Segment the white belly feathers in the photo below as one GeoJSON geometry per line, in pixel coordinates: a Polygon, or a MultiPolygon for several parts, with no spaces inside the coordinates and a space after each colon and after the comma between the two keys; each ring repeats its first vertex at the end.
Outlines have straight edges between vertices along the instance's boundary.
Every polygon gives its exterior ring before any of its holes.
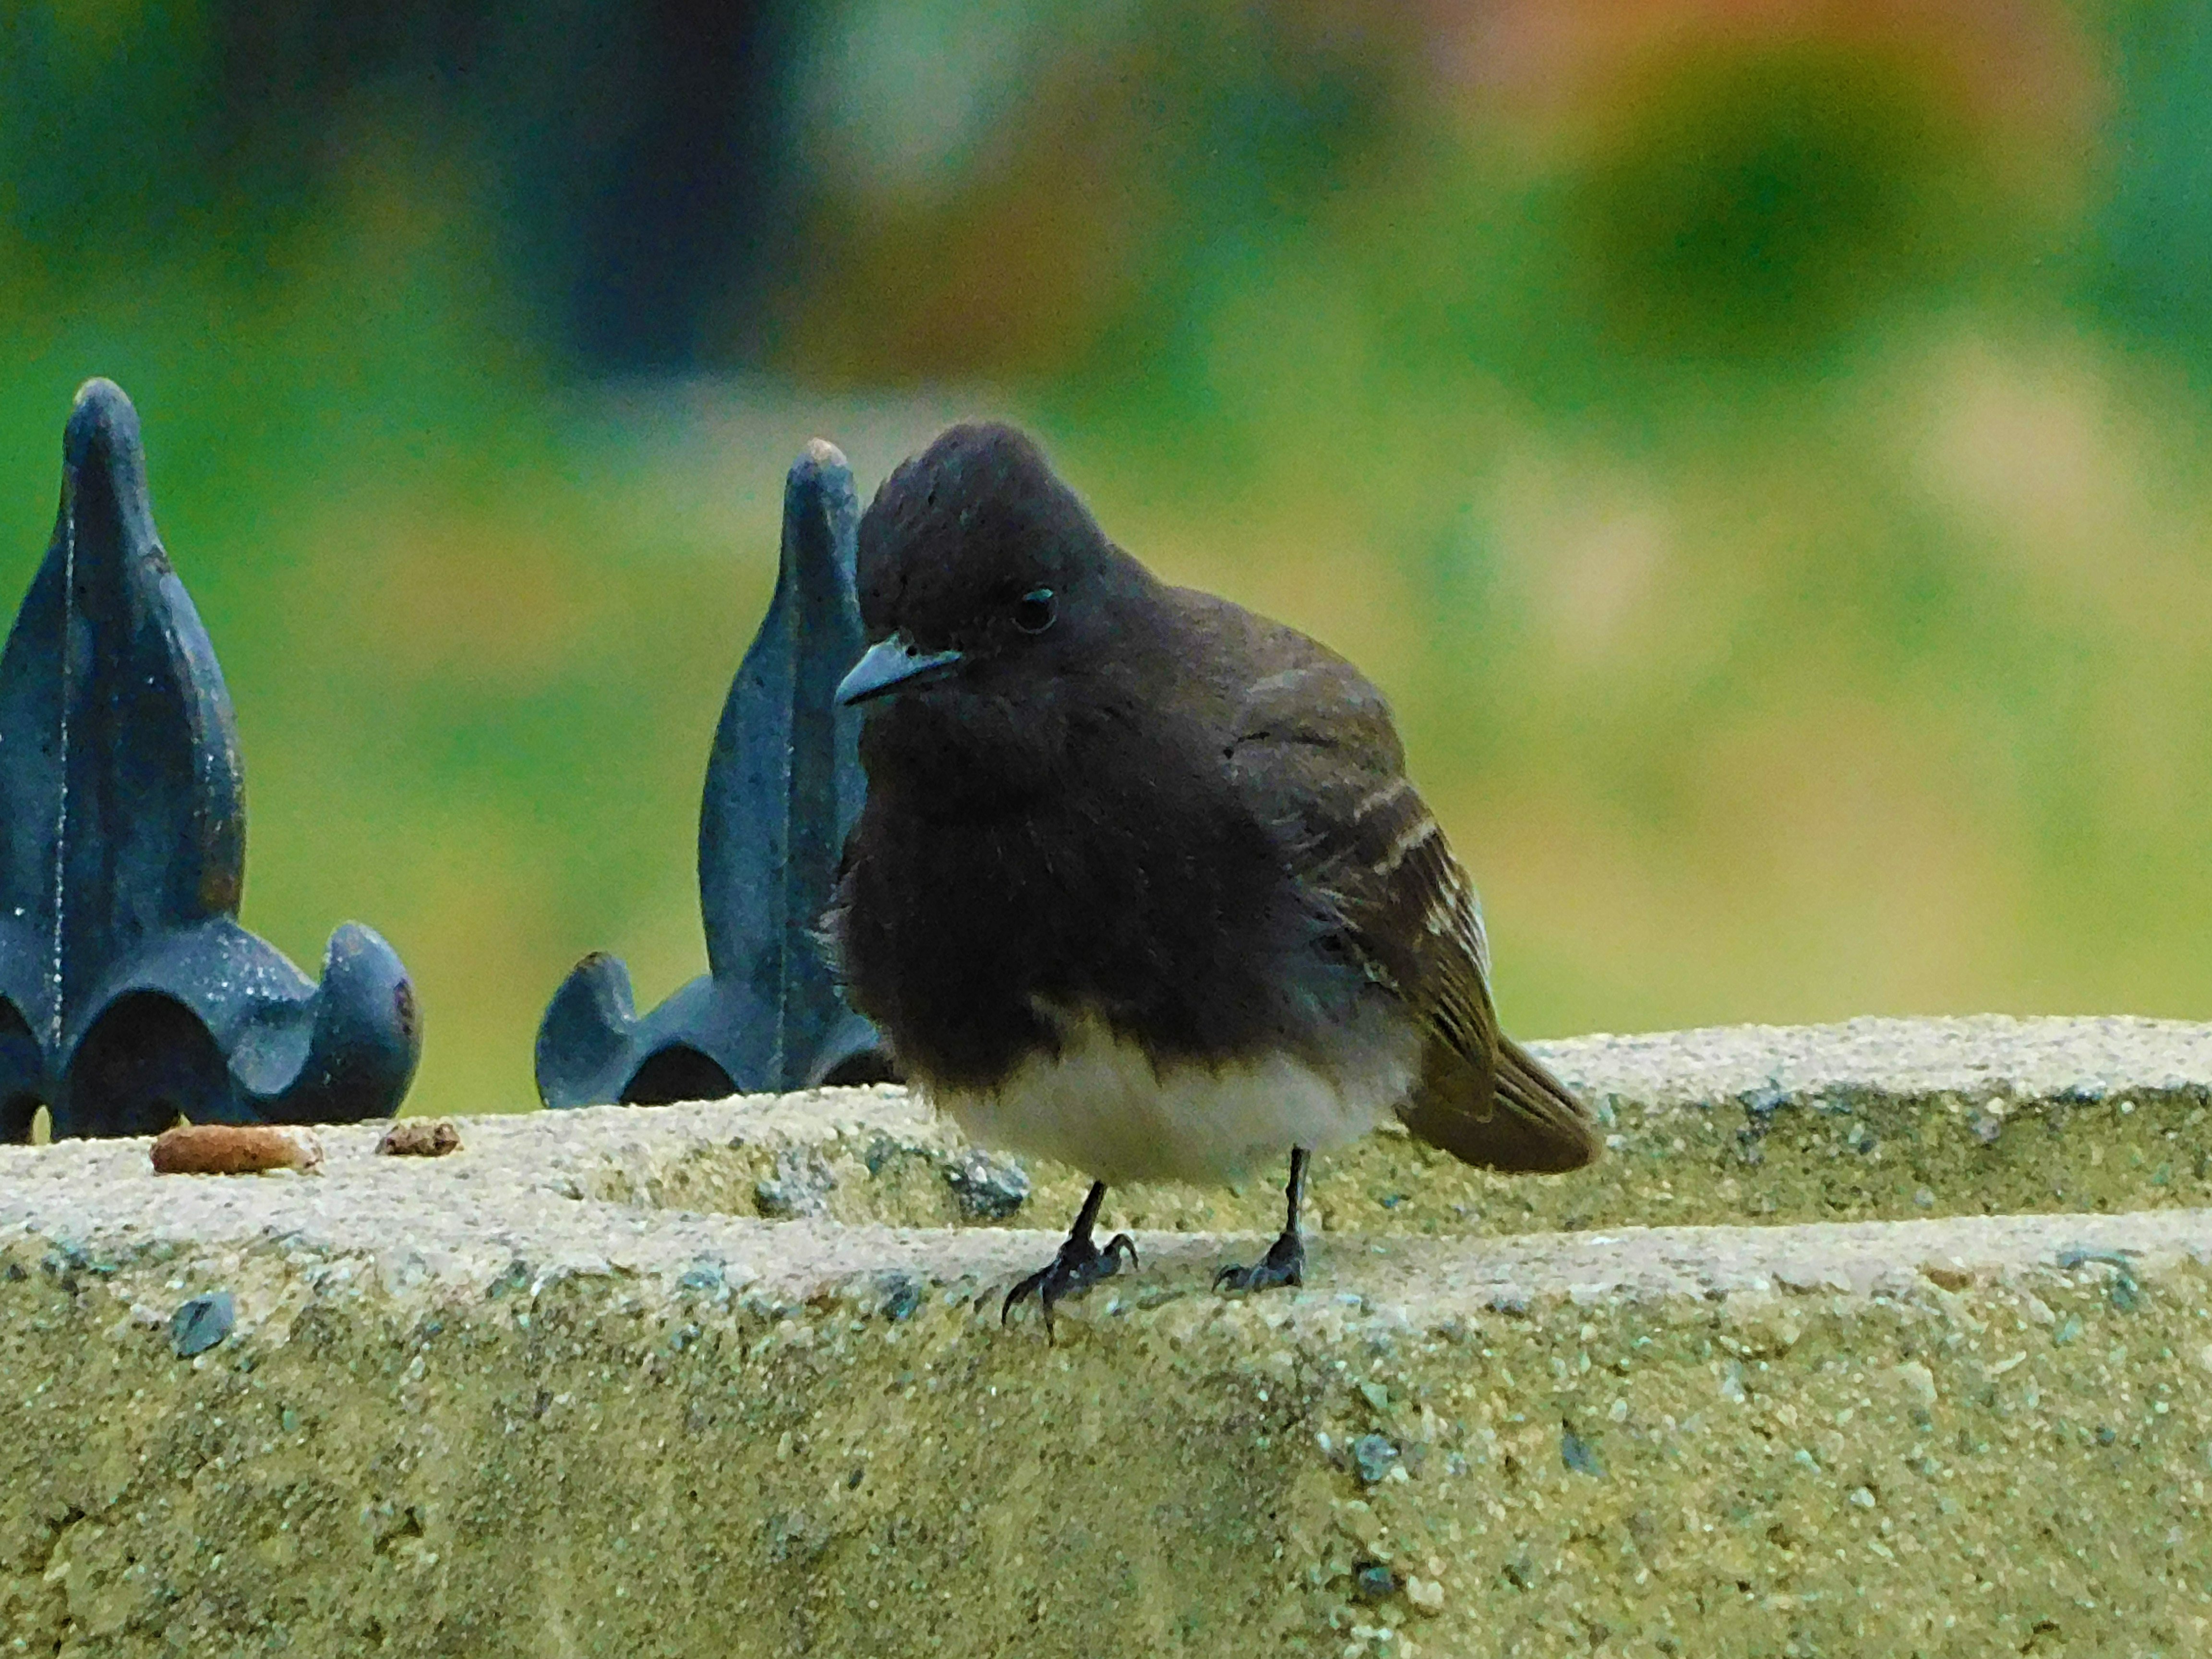
{"type": "Polygon", "coordinates": [[[1355,1139],[1389,1118],[1413,1081],[1417,1044],[1411,1028],[1382,1032],[1346,1054],[1346,1063],[1325,1072],[1282,1052],[1231,1063],[1170,1062],[1156,1068],[1140,1048],[1089,1014],[1066,1016],[1054,1012],[1062,1041],[1059,1054],[1031,1056],[991,1091],[927,1088],[928,1097],[979,1144],[1052,1158],[1111,1184],[1164,1179],[1217,1183],[1286,1156],[1293,1146],[1319,1151],[1355,1139]]]}

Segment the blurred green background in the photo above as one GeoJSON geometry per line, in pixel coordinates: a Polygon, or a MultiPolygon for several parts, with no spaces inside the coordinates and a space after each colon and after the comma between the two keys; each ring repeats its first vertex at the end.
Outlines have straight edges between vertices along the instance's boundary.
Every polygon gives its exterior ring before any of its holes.
{"type": "Polygon", "coordinates": [[[719,702],[769,592],[782,470],[815,434],[846,447],[865,490],[950,418],[997,413],[1036,428],[1119,540],[1161,569],[1299,624],[1359,660],[1396,702],[1416,771],[1487,896],[1506,1019],[1524,1035],[1912,1011],[2212,1012],[2212,13],[2198,3],[2065,5],[2028,0],[1359,0],[1182,6],[1149,0],[891,0],[806,6],[523,0],[14,0],[0,19],[0,587],[20,593],[49,534],[70,395],[91,374],[121,380],[143,413],[159,520],[226,665],[246,749],[252,835],[245,920],[309,967],[343,918],[383,930],[416,975],[428,1030],[415,1111],[527,1105],[535,1019],[569,964],[594,947],[626,956],[648,1003],[703,965],[692,863],[698,785],[719,702]]]}

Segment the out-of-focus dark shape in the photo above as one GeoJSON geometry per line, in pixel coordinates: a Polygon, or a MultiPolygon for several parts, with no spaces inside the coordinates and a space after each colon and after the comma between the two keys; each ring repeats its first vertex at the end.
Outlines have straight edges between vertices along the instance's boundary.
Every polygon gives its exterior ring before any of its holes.
{"type": "MultiPolygon", "coordinates": [[[[679,369],[716,354],[750,362],[762,343],[748,320],[773,254],[775,117],[788,30],[778,7],[709,0],[653,0],[616,11],[631,27],[627,107],[601,127],[573,130],[562,155],[519,158],[518,173],[536,173],[543,182],[580,179],[562,216],[579,234],[565,301],[568,331],[586,362],[604,369],[679,369]]],[[[566,236],[567,223],[540,225],[540,239],[566,236]]]]}
{"type": "Polygon", "coordinates": [[[758,291],[773,257],[774,202],[784,185],[778,144],[797,14],[760,0],[580,0],[556,9],[524,0],[357,0],[307,8],[266,0],[204,0],[152,9],[130,23],[130,51],[109,51],[90,23],[33,3],[0,25],[0,150],[9,177],[0,215],[56,253],[97,260],[105,254],[86,227],[122,218],[172,245],[201,234],[233,255],[317,207],[319,191],[359,161],[365,145],[401,140],[413,167],[462,166],[495,227],[507,280],[533,304],[562,354],[595,374],[661,370],[757,350],[758,291]]]}
{"type": "Polygon", "coordinates": [[[1904,290],[1926,289],[1953,274],[1987,210],[1986,196],[1958,177],[1972,171],[1972,138],[1953,113],[1931,68],[1905,52],[1816,41],[1750,52],[1704,53],[1669,65],[1624,95],[1605,158],[1573,185],[1567,202],[1573,271],[1561,275],[1595,299],[1593,320],[1612,343],[1661,352],[1764,357],[1818,350],[1904,290]]]}
{"type": "Polygon", "coordinates": [[[1102,377],[1148,398],[1205,373],[1207,342],[1186,313],[1242,284],[1259,250],[1296,240],[1346,177],[1387,166],[1404,82],[1422,47],[1419,19],[1382,6],[1091,7],[1041,1],[988,14],[936,4],[939,53],[902,73],[907,32],[886,27],[839,41],[838,74],[818,73],[791,144],[806,174],[807,280],[786,290],[782,359],[811,374],[857,384],[986,375],[1024,380],[1102,377]]]}
{"type": "Polygon", "coordinates": [[[2111,10],[2120,98],[2108,144],[2111,181],[2100,228],[2106,257],[2093,266],[2093,292],[2106,310],[2151,337],[2212,348],[2212,145],[2205,138],[2212,122],[2212,12],[2195,0],[2154,0],[2111,10]]]}
{"type": "Polygon", "coordinates": [[[858,506],[849,466],[836,448],[817,440],[792,468],[787,483],[779,580],[769,611],[729,691],[708,764],[700,823],[698,871],[710,970],[639,1019],[624,964],[603,952],[584,957],[549,1003],[536,1040],[536,1075],[541,1099],[556,1109],[617,1102],[647,1104],[884,1079],[891,1073],[872,1027],[843,1003],[815,935],[864,787],[857,757],[859,712],[836,705],[835,687],[860,655],[863,638],[854,583],[858,506]]]}
{"type": "Polygon", "coordinates": [[[155,529],[135,410],[118,386],[96,379],[81,389],[65,432],[64,487],[55,533],[0,657],[0,1139],[27,1140],[37,1106],[49,1107],[54,1137],[153,1133],[183,1116],[195,1122],[345,1121],[392,1114],[406,1091],[421,1051],[412,985],[391,947],[368,928],[347,923],[331,936],[319,988],[236,921],[246,850],[242,778],[233,710],[208,637],[155,529]]]}

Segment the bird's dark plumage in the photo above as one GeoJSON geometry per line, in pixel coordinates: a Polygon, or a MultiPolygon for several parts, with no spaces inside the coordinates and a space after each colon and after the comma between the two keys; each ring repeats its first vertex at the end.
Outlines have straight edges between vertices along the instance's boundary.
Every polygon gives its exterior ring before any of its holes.
{"type": "Polygon", "coordinates": [[[858,577],[870,650],[844,694],[872,703],[860,744],[870,787],[826,927],[851,1000],[884,1030],[908,1074],[981,1138],[1063,1158],[1104,1180],[1226,1177],[1263,1155],[1351,1138],[1394,1110],[1414,1133],[1469,1162],[1510,1170],[1571,1170],[1596,1155],[1592,1123],[1560,1084],[1498,1030],[1487,986],[1488,954],[1474,890],[1406,772],[1385,700],[1351,665],[1303,635],[1207,594],[1165,586],[1111,542],[1026,437],[1002,425],[957,426],[887,479],[860,523],[858,577]]]}

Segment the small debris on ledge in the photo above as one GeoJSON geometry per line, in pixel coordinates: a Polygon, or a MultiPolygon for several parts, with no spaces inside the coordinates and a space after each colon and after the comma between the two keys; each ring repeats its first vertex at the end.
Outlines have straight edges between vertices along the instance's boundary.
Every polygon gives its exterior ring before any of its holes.
{"type": "Polygon", "coordinates": [[[313,1132],[296,1127],[194,1124],[175,1126],[155,1138],[151,1147],[151,1164],[155,1174],[244,1174],[287,1169],[312,1171],[323,1163],[323,1149],[313,1132]]]}
{"type": "Polygon", "coordinates": [[[1924,1276],[1933,1283],[1944,1290],[1957,1292],[1971,1287],[1976,1278],[1972,1269],[1954,1260],[1946,1262],[1930,1261],[1923,1264],[1921,1270],[1924,1276]]]}
{"type": "Polygon", "coordinates": [[[382,1135],[375,1152],[385,1156],[437,1158],[460,1149],[461,1142],[457,1126],[448,1119],[415,1119],[398,1121],[382,1135]]]}

